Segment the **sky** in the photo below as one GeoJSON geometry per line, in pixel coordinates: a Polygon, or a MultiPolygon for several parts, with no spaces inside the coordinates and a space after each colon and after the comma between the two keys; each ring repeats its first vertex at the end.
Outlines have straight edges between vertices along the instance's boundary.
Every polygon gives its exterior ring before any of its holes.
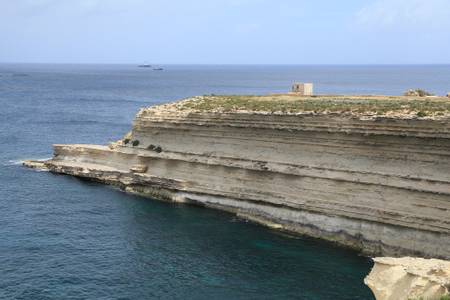
{"type": "Polygon", "coordinates": [[[0,0],[0,62],[65,63],[130,63],[189,64],[421,64],[450,63],[450,0],[0,0]]]}

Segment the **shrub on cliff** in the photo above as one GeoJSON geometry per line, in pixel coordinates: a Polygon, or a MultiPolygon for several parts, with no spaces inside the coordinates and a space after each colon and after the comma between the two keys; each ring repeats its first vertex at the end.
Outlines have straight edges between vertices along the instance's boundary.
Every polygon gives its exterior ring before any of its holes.
{"type": "Polygon", "coordinates": [[[419,112],[418,111],[416,115],[419,117],[423,117],[427,116],[426,112],[420,111],[419,112]]]}
{"type": "Polygon", "coordinates": [[[123,140],[123,142],[125,145],[129,143],[130,141],[130,139],[126,138],[123,140]]]}
{"type": "Polygon", "coordinates": [[[154,151],[158,153],[162,152],[162,148],[160,146],[156,146],[152,144],[148,146],[147,149],[147,150],[151,150],[154,151]]]}
{"type": "Polygon", "coordinates": [[[433,96],[433,94],[421,89],[416,89],[414,90],[410,89],[404,93],[404,96],[417,96],[422,97],[429,96],[433,96]]]}
{"type": "Polygon", "coordinates": [[[133,146],[138,146],[140,142],[138,141],[140,140],[134,140],[132,143],[133,146]]]}

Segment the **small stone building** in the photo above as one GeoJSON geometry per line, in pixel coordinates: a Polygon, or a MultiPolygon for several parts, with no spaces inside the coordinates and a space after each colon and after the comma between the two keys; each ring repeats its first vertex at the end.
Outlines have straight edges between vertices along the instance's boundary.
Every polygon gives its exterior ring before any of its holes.
{"type": "Polygon", "coordinates": [[[300,95],[309,96],[313,95],[313,84],[311,83],[294,83],[292,87],[292,93],[298,94],[300,95]]]}

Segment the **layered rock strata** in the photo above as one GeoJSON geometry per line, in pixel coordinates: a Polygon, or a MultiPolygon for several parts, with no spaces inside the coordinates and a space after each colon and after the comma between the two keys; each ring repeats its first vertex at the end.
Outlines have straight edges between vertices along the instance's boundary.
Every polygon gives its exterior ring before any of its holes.
{"type": "Polygon", "coordinates": [[[335,242],[370,253],[390,256],[409,255],[450,259],[450,123],[448,118],[437,119],[355,115],[346,113],[269,113],[245,111],[218,112],[183,109],[177,104],[142,109],[137,115],[131,133],[122,140],[109,146],[87,145],[54,145],[54,158],[43,162],[25,162],[28,166],[91,179],[119,186],[128,192],[159,199],[198,204],[228,211],[248,219],[277,228],[335,242]]]}

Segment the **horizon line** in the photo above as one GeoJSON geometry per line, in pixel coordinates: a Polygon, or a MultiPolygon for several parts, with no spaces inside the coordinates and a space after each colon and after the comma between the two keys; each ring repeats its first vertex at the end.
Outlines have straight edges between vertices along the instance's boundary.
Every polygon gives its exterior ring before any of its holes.
{"type": "MultiPolygon", "coordinates": [[[[446,62],[442,63],[149,63],[150,65],[159,66],[163,65],[168,66],[195,66],[241,66],[409,66],[414,65],[418,66],[445,65],[450,65],[450,62],[446,62]]],[[[143,63],[134,63],[130,62],[124,63],[115,63],[107,62],[109,63],[99,62],[6,62],[0,61],[0,64],[24,64],[47,65],[135,65],[137,66],[143,63]]]]}

